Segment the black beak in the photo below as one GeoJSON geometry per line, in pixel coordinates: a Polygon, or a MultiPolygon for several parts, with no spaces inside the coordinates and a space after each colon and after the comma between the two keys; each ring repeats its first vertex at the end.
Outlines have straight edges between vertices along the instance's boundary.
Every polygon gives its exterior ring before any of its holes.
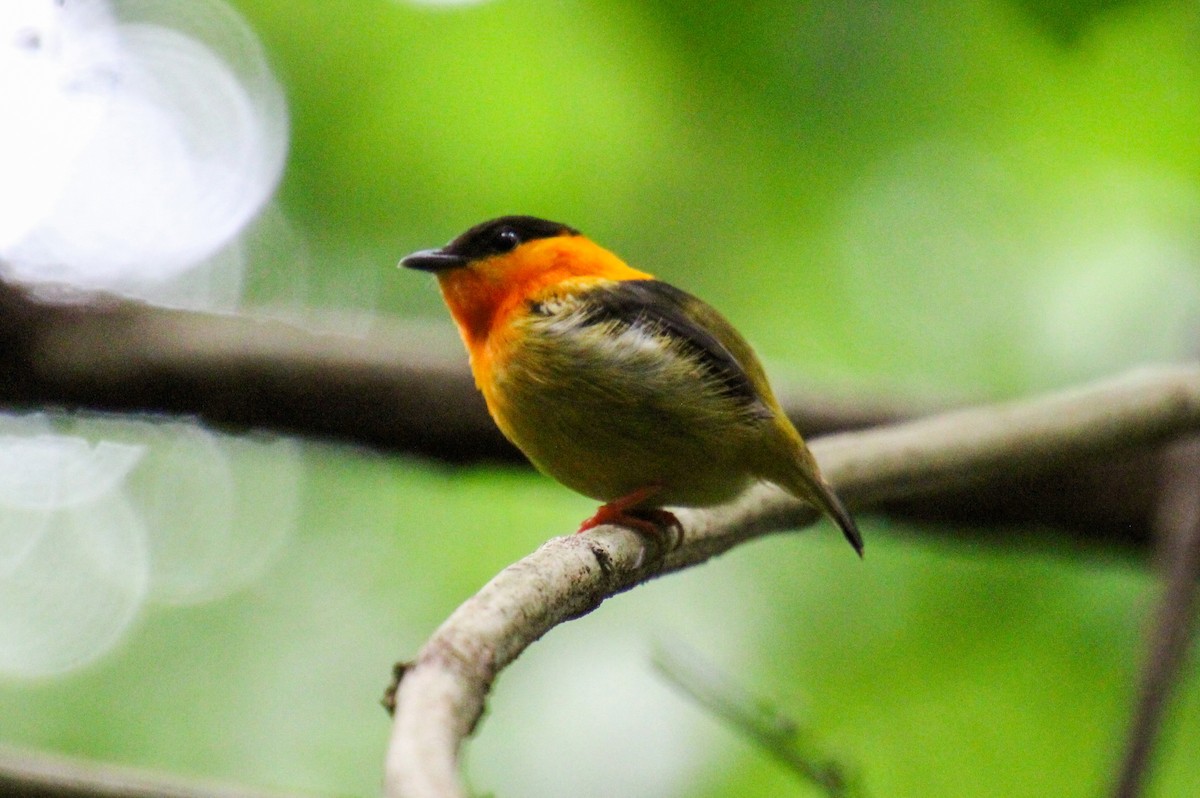
{"type": "Polygon", "coordinates": [[[469,260],[459,255],[446,253],[441,249],[420,250],[405,257],[399,262],[399,266],[428,272],[435,273],[465,266],[469,260]]]}

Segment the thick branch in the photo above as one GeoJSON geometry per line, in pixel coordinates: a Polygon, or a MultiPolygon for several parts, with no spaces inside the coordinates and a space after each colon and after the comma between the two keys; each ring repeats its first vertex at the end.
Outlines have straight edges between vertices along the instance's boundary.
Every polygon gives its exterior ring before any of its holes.
{"type": "MultiPolygon", "coordinates": [[[[456,462],[480,460],[522,462],[492,424],[467,372],[464,355],[446,325],[439,331],[385,319],[372,321],[363,335],[316,331],[272,319],[168,310],[117,299],[51,303],[38,300],[23,290],[0,282],[0,407],[42,409],[46,407],[191,415],[219,427],[260,428],[358,443],[386,450],[410,452],[456,462]]],[[[1001,523],[1051,523],[1084,540],[1146,548],[1163,456],[1158,447],[1133,447],[1090,460],[1075,458],[1064,468],[998,474],[992,481],[952,485],[878,505],[878,511],[900,518],[943,522],[957,534],[981,534],[1001,523]]],[[[915,415],[917,408],[897,402],[784,395],[784,403],[799,428],[808,435],[879,425],[915,415]]]]}
{"type": "Polygon", "coordinates": [[[88,297],[85,304],[39,302],[22,290],[0,282],[0,405],[41,409],[49,406],[107,411],[188,414],[220,427],[259,428],[360,443],[383,449],[414,452],[453,461],[487,458],[517,460],[517,456],[495,428],[474,388],[456,340],[446,336],[442,347],[430,330],[392,321],[373,321],[365,334],[311,330],[277,319],[171,310],[118,299],[88,297]]]}
{"type": "MultiPolygon", "coordinates": [[[[443,798],[464,795],[457,777],[458,748],[480,717],[487,691],[498,672],[555,625],[590,611],[610,596],[659,575],[700,563],[750,538],[812,522],[814,514],[774,487],[761,485],[729,505],[707,511],[679,511],[686,532],[676,549],[663,552],[656,542],[621,528],[603,527],[586,534],[554,539],[502,572],[457,610],[435,633],[404,672],[395,694],[395,723],[386,765],[388,795],[394,798],[443,798]]],[[[1200,428],[1200,368],[1183,367],[1141,372],[1116,381],[1030,401],[961,411],[882,429],[843,434],[814,442],[812,449],[847,504],[859,510],[882,503],[960,489],[1006,475],[1034,475],[1083,459],[1108,458],[1131,447],[1145,447],[1200,428]]]]}
{"type": "MultiPolygon", "coordinates": [[[[391,319],[325,318],[324,329],[315,330],[270,317],[173,310],[112,297],[78,296],[41,301],[23,289],[0,282],[0,404],[32,407],[59,406],[108,411],[190,414],[218,426],[253,427],[348,441],[387,450],[412,452],[456,463],[483,460],[525,462],[498,432],[473,384],[464,353],[448,322],[435,328],[391,319]]],[[[803,428],[819,431],[867,426],[901,417],[905,413],[882,402],[838,403],[811,396],[798,404],[803,428]]]]}

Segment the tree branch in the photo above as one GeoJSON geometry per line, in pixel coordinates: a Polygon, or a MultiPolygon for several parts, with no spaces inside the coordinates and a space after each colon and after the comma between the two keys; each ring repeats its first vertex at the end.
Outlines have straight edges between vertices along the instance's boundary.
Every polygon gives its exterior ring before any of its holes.
{"type": "MultiPolygon", "coordinates": [[[[362,334],[307,329],[275,319],[171,310],[113,298],[59,296],[52,301],[0,281],[0,407],[183,414],[223,428],[258,428],[361,444],[388,451],[407,452],[453,462],[490,461],[524,462],[493,426],[467,371],[464,354],[447,325],[436,330],[386,319],[339,326],[370,330],[362,334]]],[[[1159,446],[1132,447],[1089,460],[1075,458],[1059,469],[997,473],[994,480],[951,485],[879,504],[877,510],[900,519],[938,522],[957,535],[993,534],[997,524],[1053,524],[1081,542],[1148,549],[1163,457],[1159,446]]],[[[932,408],[884,400],[783,393],[784,407],[805,435],[865,428],[912,417],[932,408]]]]}
{"type": "MultiPolygon", "coordinates": [[[[591,611],[607,598],[656,576],[697,564],[754,537],[804,525],[815,519],[813,512],[773,486],[759,485],[731,504],[705,511],[681,510],[677,514],[685,530],[677,547],[664,551],[661,542],[618,527],[600,527],[586,534],[552,539],[528,557],[505,569],[453,613],[402,672],[394,694],[395,718],[386,764],[386,791],[391,798],[445,798],[465,795],[456,775],[459,746],[478,721],[493,678],[529,645],[558,624],[591,611]]],[[[1200,367],[1179,367],[1143,371],[1115,381],[1029,401],[965,410],[881,429],[842,434],[813,442],[812,450],[847,505],[860,511],[888,502],[962,489],[1007,475],[1035,475],[1079,461],[1110,458],[1133,447],[1151,446],[1200,429],[1200,367]]]]}
{"type": "MultiPolygon", "coordinates": [[[[461,346],[448,323],[435,327],[392,319],[325,316],[318,330],[267,316],[220,314],[162,308],[116,297],[87,294],[38,298],[24,288],[0,282],[0,404],[41,408],[50,406],[107,411],[189,414],[217,426],[262,428],[358,443],[385,450],[411,452],[451,462],[495,461],[524,463],[524,458],[499,434],[475,388],[461,346]]],[[[810,396],[798,404],[803,427],[810,430],[848,429],[889,421],[912,413],[882,401],[841,403],[810,396]]]]}
{"type": "Polygon", "coordinates": [[[753,695],[709,663],[696,651],[658,645],[652,654],[651,662],[665,680],[771,757],[804,782],[813,785],[829,798],[852,798],[863,794],[856,778],[849,775],[845,764],[822,750],[813,742],[813,732],[783,713],[767,702],[753,695]]]}
{"type": "Polygon", "coordinates": [[[173,310],[110,297],[60,297],[54,303],[36,298],[25,290],[0,282],[0,404],[39,409],[56,406],[74,409],[191,415],[217,427],[267,429],[319,438],[343,440],[392,451],[405,451],[462,462],[487,458],[515,461],[518,457],[491,422],[453,339],[439,347],[429,329],[387,320],[372,320],[367,334],[337,332],[363,326],[329,318],[327,331],[316,331],[273,318],[173,310]]]}
{"type": "Polygon", "coordinates": [[[1173,448],[1170,454],[1171,469],[1167,472],[1159,515],[1159,548],[1164,584],[1142,672],[1137,705],[1131,722],[1126,748],[1113,794],[1116,798],[1135,798],[1143,792],[1152,754],[1175,684],[1184,665],[1193,629],[1198,577],[1200,573],[1200,470],[1196,467],[1200,456],[1200,439],[1192,439],[1173,448]]]}
{"type": "Polygon", "coordinates": [[[0,746],[0,794],[12,798],[284,798],[283,794],[251,789],[186,780],[176,776],[167,776],[156,773],[0,746]]]}

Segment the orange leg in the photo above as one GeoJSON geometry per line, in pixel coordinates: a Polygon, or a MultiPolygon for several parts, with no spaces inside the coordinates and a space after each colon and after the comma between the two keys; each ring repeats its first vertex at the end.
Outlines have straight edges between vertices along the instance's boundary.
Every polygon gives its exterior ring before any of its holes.
{"type": "Polygon", "coordinates": [[[674,528],[682,532],[681,524],[673,513],[659,508],[637,509],[638,505],[662,491],[662,485],[651,485],[634,491],[600,506],[594,515],[582,522],[577,534],[604,524],[617,524],[626,526],[643,533],[658,536],[668,529],[674,528]]]}

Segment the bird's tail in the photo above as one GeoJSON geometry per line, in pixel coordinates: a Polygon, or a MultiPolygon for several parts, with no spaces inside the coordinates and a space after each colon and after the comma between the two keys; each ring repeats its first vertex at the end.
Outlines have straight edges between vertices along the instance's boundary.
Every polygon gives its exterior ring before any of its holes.
{"type": "Polygon", "coordinates": [[[784,486],[801,499],[813,505],[831,518],[841,530],[843,534],[860,558],[863,556],[864,542],[856,523],[829,483],[824,479],[810,453],[805,448],[800,451],[792,478],[784,486]]]}
{"type": "Polygon", "coordinates": [[[864,542],[855,521],[832,488],[819,474],[815,480],[814,498],[819,508],[825,512],[838,526],[849,543],[855,550],[859,557],[863,558],[864,542]]]}

